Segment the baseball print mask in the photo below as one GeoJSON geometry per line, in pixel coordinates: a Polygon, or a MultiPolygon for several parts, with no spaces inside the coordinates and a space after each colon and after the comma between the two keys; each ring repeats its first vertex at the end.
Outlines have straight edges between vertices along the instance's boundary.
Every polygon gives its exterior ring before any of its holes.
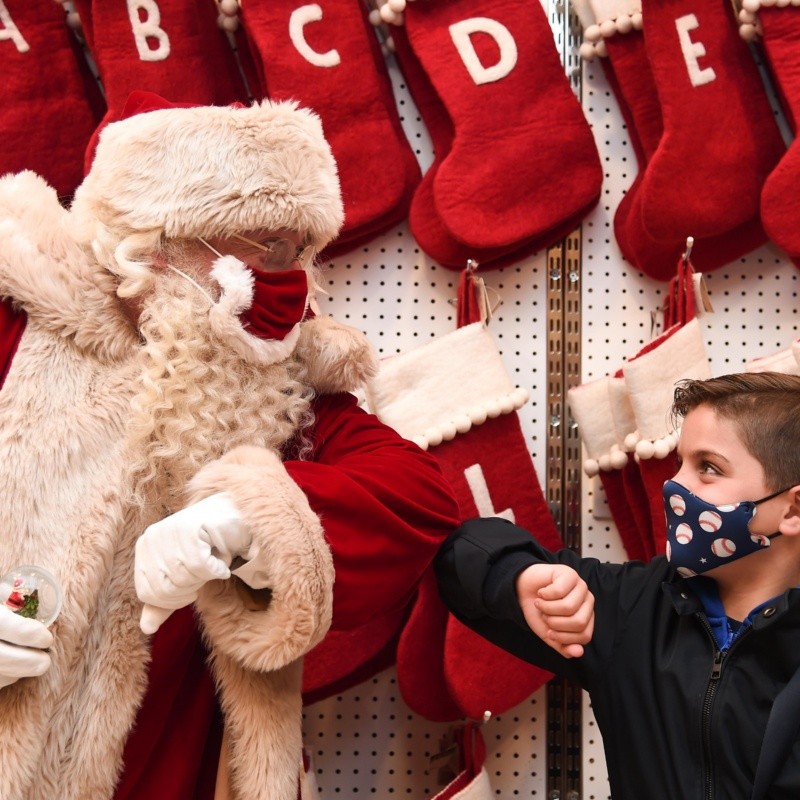
{"type": "Polygon", "coordinates": [[[749,524],[757,512],[756,506],[779,495],[787,489],[782,489],[756,501],[745,501],[717,506],[703,500],[675,481],[667,480],[663,488],[664,505],[667,521],[667,534],[666,553],[668,560],[684,578],[698,575],[769,546],[772,540],[779,532],[768,535],[750,533],[749,524]]]}

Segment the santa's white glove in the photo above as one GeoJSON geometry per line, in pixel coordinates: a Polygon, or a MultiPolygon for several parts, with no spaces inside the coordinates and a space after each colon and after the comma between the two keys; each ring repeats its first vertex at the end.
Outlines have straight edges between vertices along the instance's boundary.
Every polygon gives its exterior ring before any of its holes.
{"type": "Polygon", "coordinates": [[[222,492],[208,497],[171,515],[148,527],[137,541],[135,553],[135,586],[139,598],[144,604],[140,621],[141,630],[147,634],[155,633],[174,610],[187,606],[196,600],[199,589],[208,581],[229,578],[231,561],[238,556],[248,560],[252,537],[227,493],[222,492]]]}
{"type": "Polygon", "coordinates": [[[52,645],[53,637],[47,627],[37,620],[20,616],[4,606],[0,606],[0,689],[14,683],[21,678],[40,676],[49,669],[51,662],[50,655],[44,650],[52,645]]]}

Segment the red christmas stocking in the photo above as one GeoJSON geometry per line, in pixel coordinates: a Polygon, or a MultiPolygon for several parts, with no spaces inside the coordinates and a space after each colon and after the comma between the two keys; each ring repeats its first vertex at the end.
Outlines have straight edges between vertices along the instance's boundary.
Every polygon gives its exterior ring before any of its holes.
{"type": "Polygon", "coordinates": [[[652,525],[653,553],[664,553],[666,537],[666,522],[663,505],[662,487],[665,481],[677,473],[679,466],[675,452],[677,437],[675,430],[671,429],[668,419],[676,383],[683,378],[704,379],[711,377],[710,366],[706,355],[702,331],[697,320],[693,319],[684,325],[678,322],[646,346],[622,367],[637,425],[638,436],[635,451],[649,504],[652,525]]]}
{"type": "MultiPolygon", "coordinates": [[[[532,531],[546,547],[560,548],[559,536],[543,496],[515,412],[527,401],[527,393],[511,384],[494,341],[482,321],[464,326],[423,346],[383,362],[379,373],[366,390],[371,409],[385,422],[436,455],[457,496],[463,518],[498,515],[511,519],[532,531]]],[[[438,685],[444,684],[462,715],[480,719],[486,709],[498,714],[522,701],[548,680],[551,675],[522,661],[485,640],[448,615],[442,663],[431,663],[429,654],[442,652],[440,646],[429,638],[441,634],[440,622],[423,631],[423,626],[403,632],[398,648],[398,682],[401,687],[422,684],[436,669],[438,685]],[[423,633],[416,641],[411,634],[423,633]]],[[[436,594],[419,597],[413,614],[438,615],[441,602],[436,594]]],[[[414,697],[405,699],[414,709],[414,697]]]]}
{"type": "Polygon", "coordinates": [[[442,224],[436,212],[433,193],[433,180],[438,170],[438,165],[451,148],[454,133],[452,122],[409,43],[404,26],[392,28],[391,39],[396,60],[402,72],[405,82],[430,136],[434,154],[434,159],[414,192],[409,211],[409,226],[416,241],[427,254],[444,266],[456,269],[463,269],[469,259],[477,260],[486,268],[499,260],[502,264],[512,248],[481,249],[468,246],[453,238],[442,224]]]}
{"type": "MultiPolygon", "coordinates": [[[[505,516],[530,531],[541,544],[555,551],[563,546],[538,481],[515,410],[495,416],[492,408],[487,421],[474,427],[468,432],[432,448],[455,492],[464,516],[505,516]]],[[[484,640],[450,614],[448,621],[445,645],[445,677],[451,695],[467,717],[478,720],[487,710],[494,714],[503,713],[528,697],[552,677],[550,673],[521,660],[484,640]]],[[[510,401],[517,408],[513,393],[499,402],[506,409],[510,401]]]]}
{"type": "MultiPolygon", "coordinates": [[[[587,26],[584,35],[587,40],[580,50],[585,55],[608,54],[602,63],[627,123],[630,137],[639,165],[639,174],[617,207],[614,217],[615,238],[626,260],[653,279],[667,281],[674,275],[674,264],[686,247],[686,237],[694,234],[689,230],[675,230],[669,239],[658,239],[645,227],[640,192],[649,162],[659,148],[663,135],[662,113],[654,77],[640,27],[640,0],[614,0],[605,3],[591,2],[595,23],[587,26]]],[[[706,272],[727,264],[765,242],[766,236],[757,216],[723,234],[706,238],[694,237],[694,257],[706,272]]]]}
{"type": "Polygon", "coordinates": [[[677,233],[705,237],[723,234],[757,216],[762,185],[786,149],[768,102],[758,70],[746,44],[741,39],[728,0],[643,0],[644,38],[662,112],[665,131],[648,166],[639,194],[644,227],[657,239],[674,239],[677,233]]]}
{"type": "Polygon", "coordinates": [[[663,132],[663,124],[656,86],[645,49],[642,25],[641,0],[588,0],[588,11],[592,23],[586,26],[584,33],[585,43],[581,47],[582,57],[591,59],[596,55],[602,56],[601,63],[619,103],[641,170],[656,150],[663,132]]]}
{"type": "Polygon", "coordinates": [[[400,635],[397,650],[397,677],[399,690],[409,708],[426,719],[438,722],[453,721],[463,717],[464,713],[451,696],[443,670],[446,632],[450,613],[440,600],[435,576],[431,566],[423,576],[411,614],[400,635]]]}
{"type": "Polygon", "coordinates": [[[324,639],[305,656],[302,682],[303,703],[307,705],[341,693],[369,679],[395,662],[399,632],[403,626],[408,610],[401,608],[351,630],[330,630],[324,639]]]}
{"type": "Polygon", "coordinates": [[[473,249],[519,247],[532,238],[539,238],[586,213],[599,198],[602,171],[591,131],[564,73],[544,11],[521,0],[504,0],[500,3],[487,0],[443,1],[434,3],[416,2],[405,8],[405,24],[410,45],[446,110],[453,129],[453,142],[446,153],[437,155],[437,167],[431,178],[436,215],[451,237],[473,249]]]}
{"type": "MultiPolygon", "coordinates": [[[[221,105],[248,101],[245,86],[228,39],[217,25],[217,6],[212,0],[150,0],[76,0],[75,5],[80,15],[87,40],[104,88],[108,109],[100,127],[118,118],[130,93],[137,89],[153,92],[173,103],[221,105]]],[[[94,148],[91,144],[86,156],[86,170],[90,166],[94,148]]]]}
{"type": "Polygon", "coordinates": [[[65,12],[61,5],[50,0],[6,0],[0,20],[0,41],[3,55],[2,108],[0,115],[0,138],[2,142],[0,174],[30,169],[43,177],[63,197],[70,197],[83,178],[82,163],[83,153],[99,118],[90,101],[91,86],[87,79],[85,61],[65,20],[65,12]]]}
{"type": "MultiPolygon", "coordinates": [[[[795,135],[800,114],[800,8],[793,6],[779,7],[765,3],[759,8],[754,0],[745,5],[746,10],[757,11],[763,38],[763,45],[774,81],[778,86],[785,115],[795,135]]],[[[800,147],[796,137],[777,166],[767,178],[761,194],[761,213],[764,227],[770,239],[794,259],[800,258],[800,199],[797,188],[800,177],[800,147]]]]}
{"type": "Polygon", "coordinates": [[[345,208],[345,226],[335,246],[341,251],[346,243],[352,246],[398,223],[406,217],[411,196],[421,177],[416,158],[402,131],[384,59],[363,5],[346,0],[327,0],[321,5],[304,5],[294,0],[249,0],[242,8],[243,23],[259,63],[266,92],[273,99],[296,99],[319,114],[338,165],[345,208]]]}
{"type": "Polygon", "coordinates": [[[409,212],[409,226],[414,237],[424,251],[432,258],[445,267],[462,270],[469,259],[477,261],[483,271],[499,268],[518,261],[526,256],[563,238],[572,231],[591,208],[583,209],[574,216],[537,238],[503,247],[482,248],[463,243],[452,236],[439,218],[434,199],[433,188],[439,165],[451,149],[454,133],[453,125],[445,108],[409,43],[404,25],[391,28],[391,38],[395,55],[409,91],[431,137],[435,157],[414,193],[409,212]]]}
{"type": "MultiPolygon", "coordinates": [[[[640,195],[638,191],[630,196],[630,202],[625,204],[627,215],[621,214],[622,203],[615,217],[615,236],[625,259],[651,278],[661,281],[668,281],[674,269],[674,263],[686,249],[686,239],[656,240],[644,226],[641,210],[640,195]]],[[[710,272],[734,261],[765,243],[767,238],[758,215],[724,234],[693,240],[693,259],[702,266],[704,272],[710,272]]]]}
{"type": "MultiPolygon", "coordinates": [[[[614,217],[615,236],[627,260],[631,249],[627,244],[626,230],[632,204],[641,184],[646,166],[658,147],[663,131],[663,122],[655,83],[646,52],[642,27],[641,0],[616,0],[610,3],[591,0],[587,3],[595,21],[584,30],[585,43],[580,50],[585,57],[593,58],[596,53],[602,56],[601,64],[618,101],[637,160],[639,173],[616,209],[614,217]]],[[[674,268],[675,257],[669,256],[669,272],[674,268]]]]}
{"type": "Polygon", "coordinates": [[[583,464],[585,473],[591,478],[598,477],[603,488],[608,508],[619,533],[628,558],[632,560],[647,560],[648,555],[643,544],[644,539],[626,494],[623,476],[629,457],[618,445],[609,389],[610,377],[605,377],[571,388],[568,392],[568,402],[586,451],[587,457],[583,464]]]}
{"type": "Polygon", "coordinates": [[[621,369],[609,379],[608,388],[611,401],[611,408],[616,434],[617,445],[627,456],[621,471],[624,493],[627,505],[634,520],[644,560],[650,560],[654,555],[653,546],[652,525],[649,508],[649,503],[639,467],[634,454],[635,445],[638,440],[634,413],[621,369]]]}

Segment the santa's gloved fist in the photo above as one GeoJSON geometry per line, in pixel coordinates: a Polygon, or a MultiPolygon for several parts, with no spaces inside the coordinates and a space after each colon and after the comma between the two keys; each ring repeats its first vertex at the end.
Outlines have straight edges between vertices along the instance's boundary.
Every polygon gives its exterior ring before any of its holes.
{"type": "Polygon", "coordinates": [[[174,610],[191,604],[197,597],[198,590],[208,581],[229,578],[231,561],[238,556],[248,559],[252,537],[227,493],[222,492],[208,497],[171,515],[148,527],[137,541],[135,555],[135,586],[139,598],[144,604],[140,624],[142,631],[148,634],[154,633],[174,610]]]}
{"type": "Polygon", "coordinates": [[[51,662],[50,656],[45,650],[52,645],[53,637],[49,630],[38,620],[22,617],[4,606],[0,606],[0,689],[14,683],[22,678],[40,676],[49,669],[51,662]]]}

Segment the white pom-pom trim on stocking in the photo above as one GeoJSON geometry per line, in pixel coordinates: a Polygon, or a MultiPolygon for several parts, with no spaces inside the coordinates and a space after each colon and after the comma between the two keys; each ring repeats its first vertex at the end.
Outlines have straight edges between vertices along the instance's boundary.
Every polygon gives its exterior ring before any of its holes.
{"type": "Polygon", "coordinates": [[[408,2],[413,0],[372,0],[375,7],[370,12],[368,16],[370,23],[375,27],[379,27],[383,25],[391,25],[400,26],[404,24],[404,13],[408,2]]]}
{"type": "Polygon", "coordinates": [[[81,37],[83,37],[83,32],[82,23],[79,14],[75,8],[72,0],[55,0],[55,2],[63,7],[65,14],[65,21],[68,28],[81,37]]]}
{"type": "Polygon", "coordinates": [[[679,437],[679,431],[674,431],[660,438],[652,439],[639,439],[635,445],[634,452],[636,461],[647,460],[654,458],[659,459],[663,459],[667,457],[676,449],[679,437]]]}
{"type": "Polygon", "coordinates": [[[583,462],[583,468],[585,473],[588,477],[592,478],[599,474],[600,468],[598,460],[589,458],[583,462]]]}
{"type": "Polygon", "coordinates": [[[796,8],[800,7],[800,0],[743,0],[741,9],[738,14],[740,36],[746,41],[751,41],[757,37],[763,35],[762,27],[758,16],[758,12],[761,7],[772,7],[785,8],[792,7],[796,8]]]}
{"type": "Polygon", "coordinates": [[[609,452],[597,458],[586,458],[583,463],[583,468],[586,475],[591,478],[602,472],[618,471],[623,469],[628,462],[628,454],[616,444],[611,447],[609,452]]]}
{"type": "Polygon", "coordinates": [[[240,3],[236,0],[218,0],[217,5],[220,13],[217,19],[218,28],[228,33],[234,33],[238,30],[240,23],[239,13],[241,9],[240,3]]]}
{"type": "Polygon", "coordinates": [[[607,49],[604,41],[618,33],[626,34],[633,30],[642,30],[643,23],[641,11],[630,14],[622,13],[617,16],[589,26],[584,30],[584,40],[579,49],[580,56],[589,61],[596,57],[607,57],[607,49]]]}
{"type": "Polygon", "coordinates": [[[506,415],[523,407],[528,402],[529,394],[527,390],[521,387],[483,403],[438,425],[427,428],[421,435],[412,437],[411,440],[424,450],[455,438],[459,434],[467,433],[472,427],[483,424],[487,419],[491,419],[506,415]]]}

